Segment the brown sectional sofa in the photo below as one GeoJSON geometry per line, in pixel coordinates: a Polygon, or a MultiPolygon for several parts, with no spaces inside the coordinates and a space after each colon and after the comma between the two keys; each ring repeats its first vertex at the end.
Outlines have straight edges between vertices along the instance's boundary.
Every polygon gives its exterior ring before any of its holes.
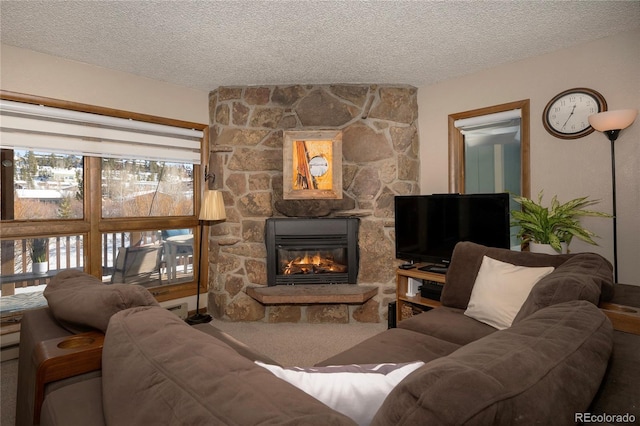
{"type": "MultiPolygon", "coordinates": [[[[390,392],[370,423],[375,425],[542,424],[575,424],[574,413],[587,411],[604,376],[613,345],[611,323],[596,306],[601,296],[612,293],[611,265],[597,254],[551,256],[489,248],[462,242],[456,248],[442,296],[442,307],[424,312],[317,365],[422,362],[426,364],[407,376],[390,392]],[[540,280],[533,288],[510,327],[499,331],[464,314],[484,255],[509,263],[531,267],[554,265],[555,271],[540,280]]],[[[252,362],[275,363],[209,325],[190,327],[169,312],[153,304],[125,309],[111,316],[104,343],[101,377],[87,377],[74,383],[50,384],[42,410],[41,425],[97,424],[225,424],[232,425],[277,424],[306,425],[355,424],[352,419],[332,409],[252,362]]],[[[29,424],[29,375],[34,372],[28,355],[37,340],[66,332],[47,309],[26,313],[21,338],[18,409],[18,425],[29,424]]]]}

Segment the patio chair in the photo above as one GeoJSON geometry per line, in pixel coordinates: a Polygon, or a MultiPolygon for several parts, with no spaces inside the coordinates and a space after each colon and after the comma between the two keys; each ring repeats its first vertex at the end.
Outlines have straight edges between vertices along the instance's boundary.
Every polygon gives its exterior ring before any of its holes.
{"type": "Polygon", "coordinates": [[[163,283],[161,273],[163,246],[154,246],[121,247],[118,252],[113,273],[111,279],[111,283],[149,284],[152,280],[152,275],[157,273],[159,284],[163,283]]]}

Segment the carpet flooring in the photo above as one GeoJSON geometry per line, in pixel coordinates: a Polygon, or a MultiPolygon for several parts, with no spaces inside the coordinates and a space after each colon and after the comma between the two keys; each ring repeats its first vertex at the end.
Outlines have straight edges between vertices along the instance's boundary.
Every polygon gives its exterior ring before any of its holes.
{"type": "Polygon", "coordinates": [[[0,426],[11,426],[15,425],[15,410],[17,387],[17,383],[18,359],[2,361],[0,364],[0,426]]]}
{"type": "MultiPolygon", "coordinates": [[[[213,320],[211,324],[258,351],[263,353],[284,366],[311,366],[318,362],[349,348],[362,341],[387,329],[387,323],[314,324],[298,323],[233,322],[213,320]]],[[[18,359],[5,361],[0,363],[0,426],[13,426],[15,422],[15,408],[16,400],[18,359]]]]}
{"type": "Polygon", "coordinates": [[[229,322],[213,320],[212,325],[267,356],[284,366],[311,366],[319,362],[347,349],[364,340],[387,329],[387,323],[312,324],[302,323],[229,322]]]}

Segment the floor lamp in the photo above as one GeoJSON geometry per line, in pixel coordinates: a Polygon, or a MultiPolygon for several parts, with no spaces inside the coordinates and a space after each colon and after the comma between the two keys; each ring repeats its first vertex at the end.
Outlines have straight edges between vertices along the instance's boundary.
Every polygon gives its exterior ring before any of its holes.
{"type": "Polygon", "coordinates": [[[200,274],[202,264],[204,232],[203,231],[205,222],[224,220],[226,216],[223,199],[221,191],[215,190],[205,190],[202,203],[199,217],[200,227],[200,250],[198,266],[199,280],[197,288],[196,313],[186,319],[187,323],[192,325],[211,322],[212,318],[209,314],[201,314],[199,311],[200,287],[200,282],[202,278],[200,274]]]}
{"type": "Polygon", "coordinates": [[[636,109],[627,109],[623,110],[618,110],[602,112],[588,117],[590,125],[596,130],[602,132],[607,136],[611,143],[611,163],[612,175],[613,223],[614,265],[614,282],[618,282],[617,249],[617,225],[616,202],[615,158],[615,141],[618,137],[620,131],[630,126],[634,121],[638,113],[636,109]]]}

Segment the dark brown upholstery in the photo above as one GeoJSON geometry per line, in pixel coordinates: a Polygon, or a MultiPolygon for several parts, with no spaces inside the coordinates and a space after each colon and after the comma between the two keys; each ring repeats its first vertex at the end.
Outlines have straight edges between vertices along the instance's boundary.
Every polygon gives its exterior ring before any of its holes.
{"type": "Polygon", "coordinates": [[[69,331],[61,326],[54,318],[48,308],[26,311],[21,321],[21,328],[19,348],[18,381],[16,404],[16,426],[33,425],[33,410],[35,401],[36,367],[33,354],[36,347],[41,341],[72,335],[69,331]]]}
{"type": "Polygon", "coordinates": [[[466,425],[528,425],[537,424],[574,425],[574,412],[582,412],[587,409],[599,386],[605,371],[612,347],[612,327],[610,321],[591,303],[584,301],[573,301],[552,306],[538,311],[516,325],[464,346],[450,355],[433,361],[411,374],[396,387],[386,399],[373,421],[373,425],[466,425]]]}
{"type": "Polygon", "coordinates": [[[317,366],[342,365],[354,363],[363,364],[375,364],[388,362],[399,363],[417,361],[429,362],[440,357],[445,356],[458,349],[459,345],[442,340],[435,337],[407,330],[396,328],[370,338],[339,354],[317,364],[317,366]]]}
{"type": "MultiPolygon", "coordinates": [[[[628,413],[636,417],[636,423],[640,418],[640,364],[638,360],[640,352],[640,334],[635,334],[619,331],[613,331],[614,349],[604,379],[597,396],[592,402],[589,412],[598,413],[628,413]]],[[[637,308],[640,308],[640,286],[616,283],[614,296],[610,302],[637,308]]]]}
{"type": "Polygon", "coordinates": [[[72,386],[65,386],[50,394],[45,401],[42,407],[40,422],[40,426],[71,425],[80,425],[105,426],[104,416],[102,408],[102,379],[98,377],[76,383],[72,386]]]}
{"type": "Polygon", "coordinates": [[[612,266],[599,255],[591,253],[582,253],[575,255],[559,266],[550,274],[541,279],[533,288],[514,320],[515,324],[534,312],[544,307],[572,300],[586,300],[598,306],[602,288],[613,288],[612,266]]]}
{"type": "Polygon", "coordinates": [[[640,421],[640,365],[638,361],[640,352],[640,335],[633,334],[615,330],[613,335],[614,349],[602,384],[588,411],[592,413],[618,413],[623,414],[628,413],[635,416],[636,422],[640,421]]]}
{"type": "Polygon", "coordinates": [[[120,284],[105,285],[98,278],[77,270],[64,270],[56,275],[47,286],[43,293],[54,317],[64,326],[73,332],[82,332],[95,329],[105,332],[111,316],[115,313],[131,307],[142,306],[158,306],[157,302],[148,290],[138,285],[120,284]]]}
{"type": "Polygon", "coordinates": [[[524,252],[488,247],[469,242],[462,242],[457,244],[454,250],[451,263],[446,276],[446,283],[443,288],[441,302],[443,306],[461,309],[466,309],[470,299],[472,289],[483,259],[485,255],[494,259],[520,266],[535,267],[549,266],[558,267],[573,255],[552,255],[524,252]]]}
{"type": "Polygon", "coordinates": [[[491,326],[464,315],[463,314],[464,310],[454,308],[442,307],[437,309],[433,309],[402,321],[398,324],[398,328],[410,330],[423,334],[427,334],[434,337],[459,345],[463,345],[479,339],[498,330],[491,326]]]}
{"type": "MultiPolygon", "coordinates": [[[[404,379],[391,393],[375,416],[373,425],[450,424],[505,425],[520,424],[573,424],[574,413],[587,410],[605,373],[612,346],[612,325],[596,305],[600,289],[610,285],[611,268],[607,261],[596,255],[550,256],[488,248],[469,243],[457,245],[443,297],[449,304],[401,322],[399,328],[388,330],[318,364],[325,365],[423,361],[427,364],[404,379]],[[499,331],[463,314],[483,255],[522,266],[555,266],[554,272],[536,284],[512,327],[499,331]]],[[[95,404],[97,392],[102,391],[102,406],[105,424],[218,424],[233,425],[256,424],[284,424],[297,425],[354,424],[351,420],[254,364],[251,360],[260,359],[272,363],[243,344],[208,325],[190,327],[165,309],[153,306],[132,308],[112,315],[104,345],[102,389],[90,391],[95,384],[77,383],[56,391],[46,400],[46,426],[63,425],[76,422],[88,425],[104,423],[92,418],[92,413],[64,416],[72,404],[95,404]]]]}
{"type": "Polygon", "coordinates": [[[269,424],[313,425],[351,425],[356,424],[347,417],[333,410],[235,352],[232,348],[216,339],[206,338],[198,331],[191,328],[173,314],[160,307],[142,307],[120,312],[113,316],[106,334],[103,353],[103,408],[107,424],[138,425],[181,424],[206,425],[246,425],[269,424]]]}

